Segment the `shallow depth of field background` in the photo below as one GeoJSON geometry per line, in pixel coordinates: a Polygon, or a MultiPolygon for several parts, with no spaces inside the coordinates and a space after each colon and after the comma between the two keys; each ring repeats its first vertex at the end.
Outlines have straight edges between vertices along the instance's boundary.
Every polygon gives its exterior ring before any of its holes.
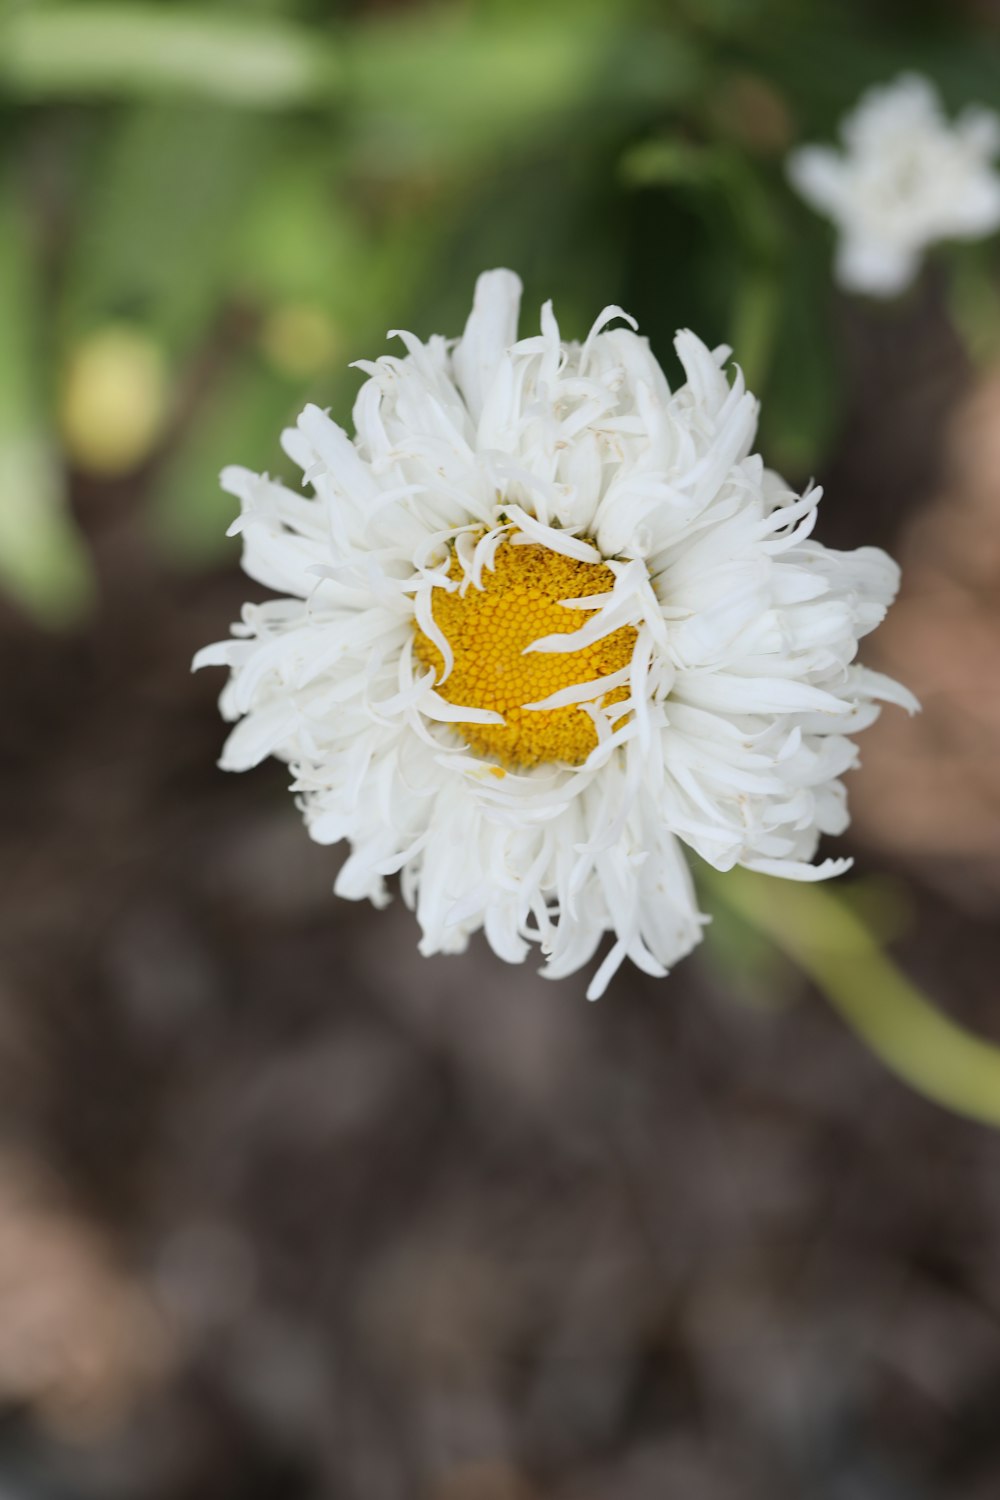
{"type": "Polygon", "coordinates": [[[459,333],[479,269],[510,264],[526,280],[525,330],[551,295],[566,336],[581,337],[606,302],[632,311],[673,376],[673,329],[732,344],[763,404],[762,451],[793,483],[824,483],[819,538],[834,547],[879,542],[904,562],[904,598],[864,659],[908,682],[926,705],[918,722],[887,709],[852,780],[852,898],[923,991],[965,1025],[1000,1039],[1000,705],[1000,366],[995,371],[997,244],[936,253],[912,294],[884,307],[838,297],[830,283],[832,235],[784,187],[781,160],[794,141],[826,138],[863,87],[914,66],[936,79],[951,107],[1000,99],[1000,6],[860,0],[580,0],[553,4],[79,3],[0,5],[0,821],[0,1496],[23,1500],[993,1500],[1000,1485],[1000,1135],[945,1114],[894,1080],[787,962],[721,911],[704,949],[661,983],[626,971],[596,1007],[578,977],[552,986],[474,946],[463,959],[419,960],[414,921],[398,902],[382,914],[331,898],[339,852],[309,845],[275,763],[238,779],[218,773],[220,673],[187,674],[194,649],[223,635],[248,596],[216,472],[231,460],[289,475],[277,435],[308,397],[346,423],[359,378],[348,362],[383,352],[387,327],[459,333]]]}

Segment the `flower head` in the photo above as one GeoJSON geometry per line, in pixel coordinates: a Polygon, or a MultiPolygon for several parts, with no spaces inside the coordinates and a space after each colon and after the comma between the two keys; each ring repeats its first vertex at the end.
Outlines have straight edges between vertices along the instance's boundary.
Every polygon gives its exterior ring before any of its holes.
{"type": "Polygon", "coordinates": [[[204,649],[195,662],[230,667],[221,709],[238,723],[224,749],[222,766],[242,771],[272,754],[286,761],[312,838],[351,844],[334,889],[343,896],[385,902],[387,877],[400,873],[403,897],[416,912],[424,953],[460,951],[479,928],[501,958],[518,962],[538,943],[553,978],[584,966],[608,932],[614,939],[587,992],[595,998],[625,956],[657,976],[697,943],[702,925],[681,843],[721,870],[737,864],[805,880],[840,872],[846,860],[811,865],[820,834],[841,832],[847,821],[841,775],[857,760],[850,734],[876,718],[879,698],[915,706],[903,688],[853,663],[859,638],[879,623],[897,588],[897,568],[882,551],[832,552],[810,540],[820,491],[794,496],[752,451],[758,407],[740,378],[722,373],[728,350],[711,351],[687,331],[675,343],[687,380],[673,391],[645,341],[606,308],[583,344],[563,342],[550,304],[543,309],[540,334],[517,340],[520,282],[509,270],[479,277],[473,310],[459,341],[399,334],[407,353],[364,364],[353,439],[312,405],[282,440],[314,491],[309,499],[246,469],[227,469],[222,482],[241,500],[245,571],[282,597],[247,606],[231,640],[204,649]]]}
{"type": "Polygon", "coordinates": [[[950,125],[931,82],[917,75],[904,75],[892,83],[869,90],[841,126],[844,151],[807,145],[792,153],[787,164],[790,179],[805,200],[834,221],[840,233],[835,274],[844,288],[887,298],[904,290],[915,278],[924,249],[939,240],[980,238],[1000,227],[1000,175],[991,165],[1000,147],[1000,117],[985,108],[969,107],[950,125]]]}

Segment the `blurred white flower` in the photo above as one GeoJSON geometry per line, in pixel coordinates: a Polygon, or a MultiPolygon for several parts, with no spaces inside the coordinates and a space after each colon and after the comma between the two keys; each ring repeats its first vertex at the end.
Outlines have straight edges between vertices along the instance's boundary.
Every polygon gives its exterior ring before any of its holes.
{"type": "Polygon", "coordinates": [[[892,83],[869,90],[842,123],[843,152],[816,146],[804,146],[789,155],[788,177],[804,199],[835,222],[840,234],[835,267],[837,280],[846,289],[888,298],[902,291],[914,280],[925,247],[945,239],[979,239],[1000,227],[1000,174],[991,166],[1000,145],[1000,116],[982,107],[967,107],[952,125],[946,120],[933,84],[918,75],[904,75],[892,83]]]}
{"type": "Polygon", "coordinates": [[[587,993],[596,998],[625,956],[656,976],[696,945],[702,926],[680,840],[721,871],[736,865],[805,880],[840,873],[848,860],[810,864],[821,833],[840,833],[848,821],[841,775],[857,761],[850,734],[875,720],[880,698],[915,707],[904,688],[853,663],[859,638],[879,623],[898,586],[897,568],[881,550],[835,553],[810,540],[820,491],[794,496],[752,451],[758,408],[737,371],[730,385],[721,369],[728,355],[683,332],[675,341],[687,381],[672,392],[646,341],[629,329],[607,327],[622,311],[606,308],[583,344],[563,342],[549,303],[537,335],[517,341],[520,281],[508,270],[482,275],[463,337],[457,341],[400,334],[408,354],[362,364],[370,376],[357,397],[353,440],[313,405],[283,441],[315,492],[309,499],[243,469],[227,469],[222,482],[241,499],[245,571],[284,597],[247,606],[231,640],[204,649],[195,662],[230,666],[221,709],[235,721],[220,764],[241,771],[273,754],[291,763],[299,803],[313,839],[352,845],[334,887],[340,895],[384,903],[386,877],[400,871],[403,895],[418,917],[424,954],[459,951],[480,927],[501,958],[520,962],[537,942],[554,978],[588,963],[606,932],[615,938],[587,993]]]}

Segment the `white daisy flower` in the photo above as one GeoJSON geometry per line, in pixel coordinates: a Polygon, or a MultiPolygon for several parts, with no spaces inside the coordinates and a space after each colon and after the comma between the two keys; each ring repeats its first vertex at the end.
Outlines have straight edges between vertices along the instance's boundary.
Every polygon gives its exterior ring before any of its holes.
{"type": "Polygon", "coordinates": [[[520,962],[537,943],[554,978],[581,968],[608,933],[614,939],[587,992],[596,999],[624,958],[659,976],[698,942],[702,924],[682,843],[721,871],[737,865],[808,881],[843,871],[846,859],[810,865],[821,833],[840,833],[848,822],[840,775],[857,762],[850,734],[875,720],[879,698],[916,707],[904,688],[853,663],[859,638],[878,624],[897,589],[898,569],[881,550],[835,553],[810,540],[820,490],[796,497],[753,451],[758,406],[738,374],[725,378],[726,348],[711,352],[689,331],[675,340],[687,381],[673,392],[643,337],[608,324],[627,315],[607,307],[583,344],[563,342],[550,303],[543,308],[540,334],[517,340],[520,280],[501,269],[479,277],[473,310],[459,341],[399,334],[408,353],[371,362],[354,410],[354,439],[311,404],[282,442],[314,491],[310,499],[239,467],[224,471],[223,485],[241,499],[245,571],[283,597],[246,606],[232,640],[205,648],[195,662],[230,667],[221,710],[236,724],[220,764],[243,771],[272,754],[290,763],[299,804],[314,840],[351,845],[334,887],[339,895],[385,903],[387,877],[398,873],[428,954],[460,951],[479,928],[502,959],[520,962]]]}
{"type": "Polygon", "coordinates": [[[1000,145],[1000,116],[985,108],[969,107],[950,125],[933,85],[926,78],[907,74],[892,83],[869,90],[840,125],[844,152],[810,145],[792,152],[787,163],[790,180],[805,200],[836,223],[840,235],[835,265],[836,279],[846,289],[888,298],[904,290],[915,279],[925,247],[943,239],[979,239],[1000,227],[1000,176],[992,165],[1000,145]]]}

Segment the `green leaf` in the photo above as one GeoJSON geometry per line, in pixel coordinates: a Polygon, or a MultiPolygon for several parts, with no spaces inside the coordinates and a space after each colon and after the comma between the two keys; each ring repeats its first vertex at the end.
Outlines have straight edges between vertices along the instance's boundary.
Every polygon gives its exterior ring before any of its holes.
{"type": "Polygon", "coordinates": [[[751,389],[760,394],[767,383],[782,307],[781,261],[785,251],[784,227],[767,184],[747,158],[727,145],[695,145],[675,137],[643,141],[629,150],[621,161],[623,180],[635,187],[662,187],[685,195],[701,212],[709,244],[708,264],[714,281],[727,297],[727,339],[751,389]]]}
{"type": "Polygon", "coordinates": [[[666,28],[639,28],[609,8],[582,10],[572,18],[540,8],[524,12],[439,9],[358,27],[348,38],[351,99],[350,129],[368,164],[391,174],[423,164],[437,170],[447,162],[537,143],[540,131],[562,132],[577,150],[582,137],[608,132],[616,120],[693,95],[701,77],[698,55],[685,38],[666,28]]]}
{"type": "Polygon", "coordinates": [[[299,393],[256,359],[241,362],[226,381],[204,397],[183,445],[172,456],[156,483],[150,502],[149,525],[158,544],[172,560],[186,567],[201,567],[230,557],[235,567],[240,548],[225,533],[239,509],[237,500],[220,488],[217,475],[228,463],[238,463],[262,471],[291,471],[295,468],[282,454],[279,443],[281,425],[293,421],[300,404],[299,393]]]}
{"type": "Polygon", "coordinates": [[[322,34],[279,20],[171,4],[167,6],[137,3],[84,3],[10,8],[0,22],[0,80],[22,96],[30,99],[105,97],[193,96],[265,110],[325,102],[337,96],[342,85],[342,62],[336,49],[322,34]]]}
{"type": "Polygon", "coordinates": [[[281,128],[250,113],[204,105],[147,104],[135,107],[114,118],[97,154],[80,201],[78,234],[69,263],[60,314],[62,339],[71,342],[109,321],[124,319],[141,324],[174,356],[185,353],[207,330],[229,288],[227,277],[239,241],[244,203],[282,139],[281,128]]]}
{"type": "Polygon", "coordinates": [[[0,182],[0,387],[0,584],[43,623],[62,626],[78,618],[92,600],[93,582],[88,553],[67,508],[63,475],[50,434],[36,359],[42,341],[40,330],[42,299],[29,232],[11,181],[0,182]]]}
{"type": "Polygon", "coordinates": [[[762,448],[775,468],[793,480],[815,473],[836,435],[843,407],[843,376],[840,346],[832,324],[833,293],[827,241],[810,226],[799,235],[789,234],[789,251],[779,265],[781,296],[772,352],[772,372],[762,413],[762,448]]]}

